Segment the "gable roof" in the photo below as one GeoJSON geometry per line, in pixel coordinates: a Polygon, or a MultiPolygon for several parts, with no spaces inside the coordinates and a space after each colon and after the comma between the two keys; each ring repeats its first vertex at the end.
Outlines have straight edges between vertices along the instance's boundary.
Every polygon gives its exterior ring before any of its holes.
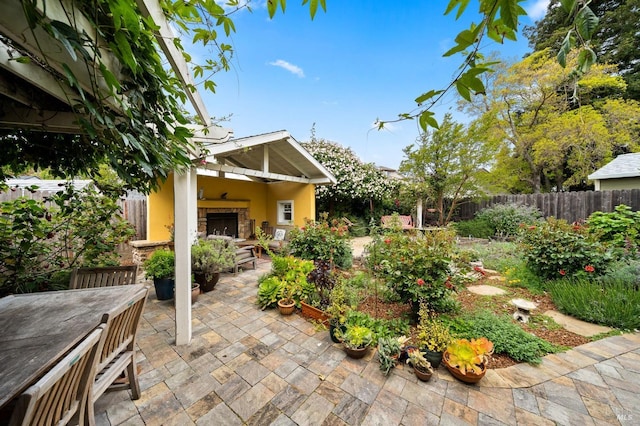
{"type": "Polygon", "coordinates": [[[628,154],[623,154],[618,156],[613,160],[604,166],[588,176],[588,179],[593,180],[597,180],[632,177],[640,177],[640,153],[632,153],[628,154]]]}
{"type": "Polygon", "coordinates": [[[287,131],[283,130],[254,136],[228,140],[227,142],[208,146],[209,155],[205,158],[206,164],[200,166],[205,169],[221,172],[232,173],[245,176],[252,180],[264,182],[287,181],[320,185],[336,183],[336,178],[291,136],[287,131]]]}

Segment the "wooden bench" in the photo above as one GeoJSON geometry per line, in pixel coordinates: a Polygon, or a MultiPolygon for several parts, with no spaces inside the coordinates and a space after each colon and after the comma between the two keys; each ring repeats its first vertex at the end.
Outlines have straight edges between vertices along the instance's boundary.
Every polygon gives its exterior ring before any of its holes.
{"type": "Polygon", "coordinates": [[[236,250],[236,258],[234,268],[234,274],[237,274],[239,267],[245,264],[249,263],[253,263],[253,269],[256,269],[256,265],[257,257],[253,246],[244,246],[246,247],[241,247],[236,250]]]}
{"type": "Polygon", "coordinates": [[[137,279],[138,265],[132,265],[130,266],[98,267],[88,268],[77,268],[73,270],[70,279],[70,289],[93,288],[135,284],[137,279]]]}
{"type": "Polygon", "coordinates": [[[382,227],[392,227],[397,218],[400,223],[402,229],[414,229],[413,221],[412,217],[408,215],[388,215],[386,216],[382,216],[381,219],[382,227]]]}

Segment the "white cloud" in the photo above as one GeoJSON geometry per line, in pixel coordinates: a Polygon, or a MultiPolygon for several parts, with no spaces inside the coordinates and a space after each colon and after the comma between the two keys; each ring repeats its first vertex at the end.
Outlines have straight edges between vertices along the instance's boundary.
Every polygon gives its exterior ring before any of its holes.
{"type": "Polygon", "coordinates": [[[532,20],[535,21],[540,19],[544,17],[546,13],[550,0],[535,0],[531,5],[527,7],[527,13],[532,20]]]}
{"type": "Polygon", "coordinates": [[[301,78],[304,78],[304,72],[301,68],[286,61],[279,59],[277,60],[269,63],[269,65],[280,67],[284,69],[301,78]]]}

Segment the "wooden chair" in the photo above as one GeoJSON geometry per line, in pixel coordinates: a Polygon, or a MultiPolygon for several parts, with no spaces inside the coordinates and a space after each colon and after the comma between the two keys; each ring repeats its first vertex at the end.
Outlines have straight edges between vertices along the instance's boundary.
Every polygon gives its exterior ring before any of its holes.
{"type": "Polygon", "coordinates": [[[234,268],[233,270],[234,274],[237,274],[240,266],[249,263],[253,263],[253,269],[256,269],[256,265],[257,257],[253,246],[244,246],[246,247],[241,247],[236,250],[236,256],[234,268]]]}
{"type": "Polygon", "coordinates": [[[100,267],[88,268],[77,268],[72,271],[70,282],[70,289],[76,289],[102,287],[135,284],[137,279],[138,267],[136,264],[129,266],[100,267]]]}
{"type": "Polygon", "coordinates": [[[91,333],[45,375],[33,385],[23,392],[18,399],[9,425],[66,425],[76,416],[82,426],[83,416],[87,402],[89,385],[94,374],[96,356],[102,341],[104,326],[103,324],[91,333]]]}
{"type": "Polygon", "coordinates": [[[97,358],[94,380],[89,384],[89,395],[86,413],[88,423],[92,425],[94,417],[94,405],[97,399],[107,390],[116,390],[131,389],[132,399],[136,400],[140,398],[140,391],[137,368],[135,357],[135,347],[136,335],[148,293],[148,288],[143,288],[126,304],[104,315],[102,321],[105,327],[105,335],[103,344],[97,358]],[[122,384],[119,379],[117,383],[113,383],[126,371],[126,380],[122,384]]]}

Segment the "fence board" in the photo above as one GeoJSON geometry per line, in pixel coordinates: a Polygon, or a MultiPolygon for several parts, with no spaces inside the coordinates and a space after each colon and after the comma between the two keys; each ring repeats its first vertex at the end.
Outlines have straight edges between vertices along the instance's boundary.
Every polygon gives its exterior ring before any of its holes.
{"type": "Polygon", "coordinates": [[[475,202],[464,202],[464,208],[460,208],[454,219],[458,221],[472,219],[477,211],[495,204],[513,204],[533,206],[542,212],[544,217],[554,217],[572,222],[583,220],[596,211],[609,212],[613,211],[617,205],[624,204],[630,207],[634,211],[640,211],[640,189],[628,189],[626,190],[592,191],[535,194],[505,195],[497,195],[493,197],[475,202]]]}

